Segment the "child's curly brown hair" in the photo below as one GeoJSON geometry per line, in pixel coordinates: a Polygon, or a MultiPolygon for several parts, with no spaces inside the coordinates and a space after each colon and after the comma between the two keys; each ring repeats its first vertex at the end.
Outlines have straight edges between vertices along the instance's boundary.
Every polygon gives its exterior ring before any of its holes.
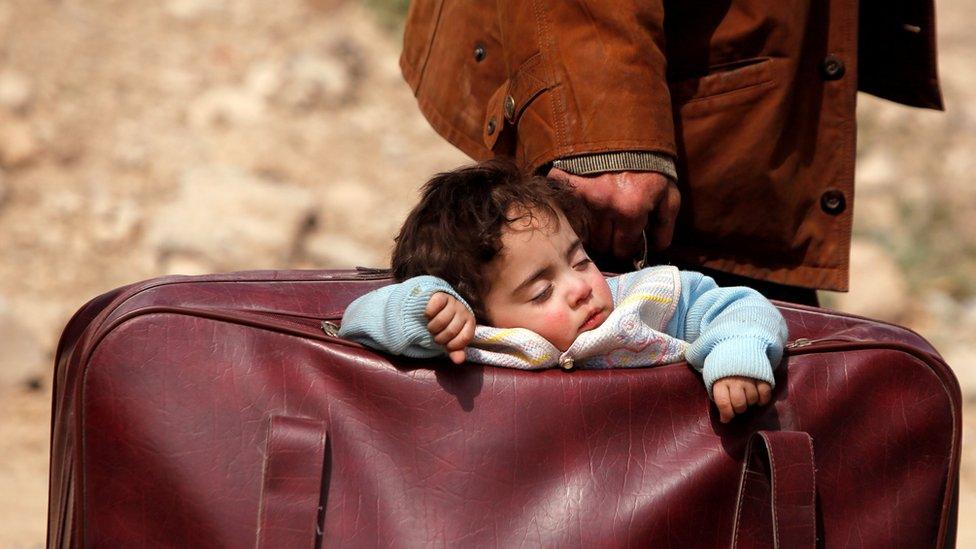
{"type": "Polygon", "coordinates": [[[436,175],[424,185],[420,201],[409,214],[396,239],[391,262],[394,277],[399,281],[421,275],[432,275],[444,279],[471,305],[479,322],[486,322],[483,300],[490,288],[484,267],[500,253],[503,228],[517,221],[541,214],[550,222],[559,223],[557,211],[562,211],[580,238],[586,240],[588,222],[587,213],[582,203],[567,186],[557,181],[521,172],[511,160],[495,159],[436,175]]]}

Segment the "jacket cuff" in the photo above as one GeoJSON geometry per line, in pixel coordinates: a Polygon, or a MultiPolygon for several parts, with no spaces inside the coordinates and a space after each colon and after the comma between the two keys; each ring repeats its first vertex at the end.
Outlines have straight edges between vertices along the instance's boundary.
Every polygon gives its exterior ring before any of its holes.
{"type": "Polygon", "coordinates": [[[771,361],[767,354],[770,344],[763,339],[751,338],[730,338],[714,346],[705,359],[702,371],[703,381],[711,397],[712,391],[712,385],[717,381],[723,378],[733,376],[742,376],[765,382],[775,388],[775,382],[771,361]]]}
{"type": "Polygon", "coordinates": [[[648,171],[660,173],[672,179],[677,179],[674,159],[668,155],[662,153],[643,151],[620,151],[618,152],[595,153],[554,160],[553,166],[575,175],[587,175],[597,173],[620,171],[648,171]]]}

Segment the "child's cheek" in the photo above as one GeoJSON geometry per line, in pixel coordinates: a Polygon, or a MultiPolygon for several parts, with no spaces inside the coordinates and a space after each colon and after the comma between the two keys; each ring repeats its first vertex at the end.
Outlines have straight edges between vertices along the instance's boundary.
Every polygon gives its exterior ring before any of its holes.
{"type": "Polygon", "coordinates": [[[542,317],[543,320],[547,326],[560,326],[564,324],[568,321],[568,313],[563,310],[549,310],[544,313],[542,317]]]}
{"type": "Polygon", "coordinates": [[[575,335],[575,326],[570,326],[570,315],[564,310],[553,310],[544,312],[540,317],[541,323],[540,328],[537,332],[552,343],[560,347],[568,347],[575,335]]]}

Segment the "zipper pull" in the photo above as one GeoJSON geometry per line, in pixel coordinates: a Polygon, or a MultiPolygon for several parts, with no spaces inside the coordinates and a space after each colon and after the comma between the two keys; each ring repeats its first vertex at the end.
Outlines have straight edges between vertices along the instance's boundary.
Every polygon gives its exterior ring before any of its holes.
{"type": "Polygon", "coordinates": [[[337,323],[329,321],[322,321],[321,327],[325,334],[334,337],[338,337],[340,327],[337,323]]]}
{"type": "Polygon", "coordinates": [[[813,339],[805,338],[799,338],[789,343],[784,348],[790,349],[794,349],[807,346],[813,343],[814,341],[813,339]]]}

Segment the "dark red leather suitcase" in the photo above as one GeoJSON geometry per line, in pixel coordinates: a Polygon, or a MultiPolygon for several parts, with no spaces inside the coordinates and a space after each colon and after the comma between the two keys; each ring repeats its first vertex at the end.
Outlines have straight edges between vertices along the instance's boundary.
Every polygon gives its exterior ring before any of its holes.
{"type": "Polygon", "coordinates": [[[635,370],[531,372],[388,357],[327,335],[319,324],[337,320],[354,297],[391,281],[380,271],[272,272],[155,279],[110,292],[85,305],[67,325],[58,350],[53,402],[49,546],[295,547],[306,546],[632,546],[717,547],[721,546],[936,547],[953,546],[960,442],[960,394],[955,378],[936,352],[917,334],[895,326],[812,308],[779,304],[792,330],[786,360],[778,371],[774,403],[722,426],[697,377],[684,363],[635,370]]]}

